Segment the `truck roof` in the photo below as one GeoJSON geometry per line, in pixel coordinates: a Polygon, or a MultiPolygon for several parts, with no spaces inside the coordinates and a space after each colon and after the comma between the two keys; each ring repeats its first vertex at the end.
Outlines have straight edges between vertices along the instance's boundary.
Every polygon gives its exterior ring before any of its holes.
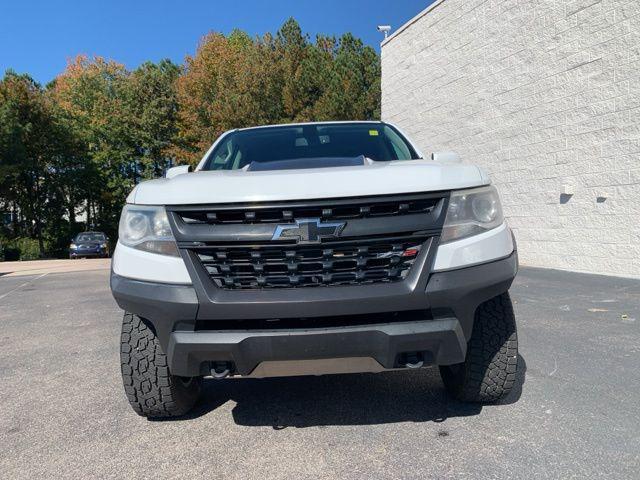
{"type": "Polygon", "coordinates": [[[234,130],[242,131],[256,129],[268,128],[285,127],[294,127],[312,125],[319,125],[342,124],[381,124],[386,123],[378,120],[377,120],[366,120],[362,121],[325,121],[303,122],[285,123],[281,124],[265,125],[248,127],[236,129],[234,130]]]}

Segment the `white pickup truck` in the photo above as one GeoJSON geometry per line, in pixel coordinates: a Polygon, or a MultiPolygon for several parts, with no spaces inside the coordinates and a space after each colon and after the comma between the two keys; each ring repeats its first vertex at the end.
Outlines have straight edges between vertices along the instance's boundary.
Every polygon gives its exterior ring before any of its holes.
{"type": "Polygon", "coordinates": [[[481,168],[461,163],[453,153],[434,153],[429,160],[395,126],[381,122],[326,122],[257,127],[228,131],[217,139],[193,172],[186,165],[169,169],[166,178],[143,182],[132,191],[122,212],[117,246],[112,261],[111,289],[124,314],[121,341],[121,367],[126,394],[136,413],[149,417],[178,416],[189,412],[199,397],[203,377],[308,375],[380,371],[438,366],[447,391],[462,401],[496,402],[508,393],[516,380],[517,352],[516,324],[508,290],[519,268],[514,239],[504,219],[498,194],[481,168]]]}

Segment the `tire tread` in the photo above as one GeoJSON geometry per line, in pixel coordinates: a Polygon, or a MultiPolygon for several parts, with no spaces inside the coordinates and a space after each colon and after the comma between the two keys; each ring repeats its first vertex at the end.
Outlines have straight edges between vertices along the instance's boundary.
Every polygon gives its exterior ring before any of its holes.
{"type": "Polygon", "coordinates": [[[468,345],[465,362],[459,364],[456,372],[450,367],[440,367],[441,373],[447,390],[460,400],[465,401],[491,403],[500,400],[509,394],[515,384],[517,376],[518,344],[515,317],[509,293],[504,293],[481,304],[476,311],[472,335],[468,345]]]}
{"type": "Polygon", "coordinates": [[[153,329],[145,320],[131,313],[125,313],[123,318],[121,336],[121,371],[125,393],[131,406],[139,415],[151,418],[171,417],[184,415],[192,408],[199,394],[200,384],[200,378],[193,378],[192,386],[186,387],[181,384],[179,379],[170,374],[165,353],[163,352],[153,329]]]}

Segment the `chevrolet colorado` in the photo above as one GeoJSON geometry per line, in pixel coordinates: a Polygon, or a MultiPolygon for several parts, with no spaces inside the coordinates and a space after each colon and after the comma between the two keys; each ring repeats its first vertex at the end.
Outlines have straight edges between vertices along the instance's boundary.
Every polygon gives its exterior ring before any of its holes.
{"type": "Polygon", "coordinates": [[[441,152],[426,160],[420,151],[398,128],[384,122],[330,122],[268,126],[234,130],[221,134],[192,173],[187,165],[169,169],[165,178],[142,182],[130,194],[121,216],[118,241],[112,261],[111,288],[116,301],[124,311],[121,339],[121,370],[127,398],[137,414],[149,417],[179,416],[188,412],[198,399],[203,377],[251,376],[255,377],[379,371],[439,366],[445,387],[454,397],[466,401],[493,402],[505,396],[516,381],[517,341],[514,315],[508,291],[518,267],[515,241],[504,219],[498,194],[481,168],[461,163],[454,153],[441,152]]]}

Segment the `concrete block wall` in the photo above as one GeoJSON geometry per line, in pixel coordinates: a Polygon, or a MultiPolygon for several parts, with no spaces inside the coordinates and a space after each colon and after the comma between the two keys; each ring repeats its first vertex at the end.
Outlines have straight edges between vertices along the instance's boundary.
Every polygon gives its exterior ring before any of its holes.
{"type": "Polygon", "coordinates": [[[486,169],[500,190],[507,218],[516,235],[522,264],[578,271],[640,277],[640,0],[439,0],[394,33],[382,46],[382,118],[398,125],[419,144],[426,154],[435,150],[456,150],[465,161],[478,164],[486,169]]]}

